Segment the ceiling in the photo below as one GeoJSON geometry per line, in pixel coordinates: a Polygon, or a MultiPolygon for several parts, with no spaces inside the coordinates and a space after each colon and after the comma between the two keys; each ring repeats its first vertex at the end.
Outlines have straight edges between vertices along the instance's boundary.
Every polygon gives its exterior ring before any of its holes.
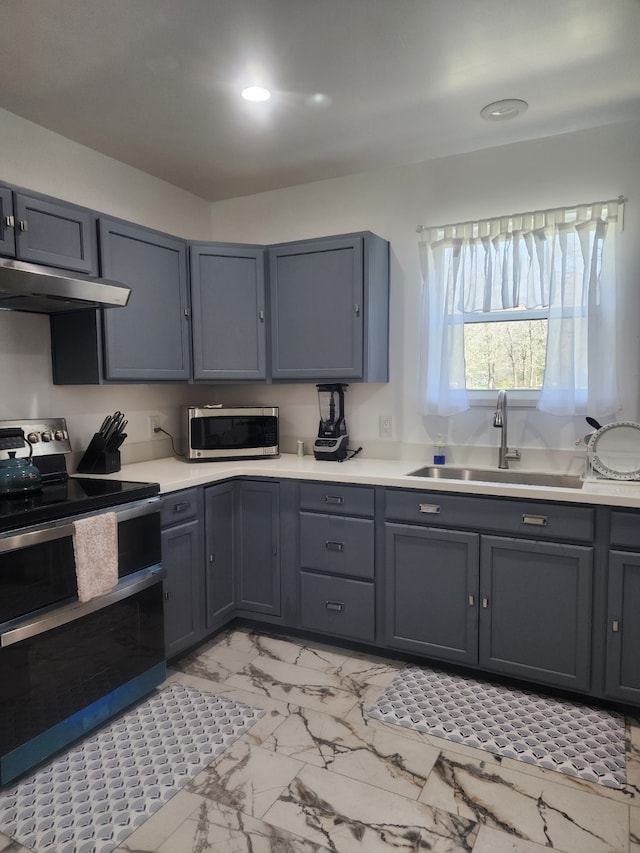
{"type": "Polygon", "coordinates": [[[640,0],[244,0],[1,0],[0,13],[0,107],[211,201],[622,121],[640,118],[640,0]],[[522,98],[530,104],[527,113],[509,121],[489,122],[478,115],[485,104],[503,98],[522,98]],[[253,105],[240,99],[239,89],[255,82],[273,89],[271,101],[253,105]]]}

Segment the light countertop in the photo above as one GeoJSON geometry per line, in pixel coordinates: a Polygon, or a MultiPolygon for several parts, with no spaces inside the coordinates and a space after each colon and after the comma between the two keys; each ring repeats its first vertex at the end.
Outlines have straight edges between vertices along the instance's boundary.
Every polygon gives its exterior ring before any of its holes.
{"type": "Polygon", "coordinates": [[[101,478],[159,483],[161,494],[197,486],[211,484],[235,477],[270,477],[407,488],[433,492],[439,491],[567,502],[640,508],[640,482],[586,480],[581,489],[441,479],[437,480],[408,476],[407,471],[416,470],[420,465],[406,460],[383,460],[358,457],[341,463],[317,461],[310,455],[300,458],[293,454],[281,454],[279,458],[225,462],[189,462],[172,457],[126,465],[118,472],[108,475],[94,475],[101,478]]]}

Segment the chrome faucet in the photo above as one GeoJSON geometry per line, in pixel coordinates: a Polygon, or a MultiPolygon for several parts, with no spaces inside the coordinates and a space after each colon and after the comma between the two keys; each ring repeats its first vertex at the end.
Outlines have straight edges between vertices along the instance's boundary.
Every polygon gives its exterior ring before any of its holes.
{"type": "Polygon", "coordinates": [[[507,392],[504,390],[498,390],[497,407],[494,416],[493,426],[502,430],[501,435],[501,441],[499,451],[499,460],[498,467],[501,469],[509,469],[508,460],[520,460],[520,451],[514,448],[509,448],[507,440],[507,392]]]}

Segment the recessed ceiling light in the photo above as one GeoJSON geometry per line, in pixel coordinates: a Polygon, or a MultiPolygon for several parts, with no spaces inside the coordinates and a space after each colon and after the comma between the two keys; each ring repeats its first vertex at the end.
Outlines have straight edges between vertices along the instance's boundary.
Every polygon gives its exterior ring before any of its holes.
{"type": "Polygon", "coordinates": [[[516,99],[503,99],[486,105],[480,112],[481,117],[490,121],[500,121],[512,119],[525,112],[528,108],[528,104],[524,100],[516,99]]]}
{"type": "Polygon", "coordinates": [[[260,102],[268,100],[271,96],[271,92],[266,88],[258,86],[251,86],[242,90],[241,94],[244,99],[253,102],[260,102]]]}

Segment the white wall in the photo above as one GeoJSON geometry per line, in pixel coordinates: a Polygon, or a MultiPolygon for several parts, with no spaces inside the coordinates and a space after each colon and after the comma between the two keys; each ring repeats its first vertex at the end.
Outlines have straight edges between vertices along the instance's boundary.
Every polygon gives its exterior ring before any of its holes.
{"type": "MultiPolygon", "coordinates": [[[[208,239],[210,206],[206,201],[49,131],[4,110],[0,110],[0,180],[82,205],[156,229],[195,239],[208,239]]],[[[81,451],[107,414],[121,409],[129,418],[128,439],[123,448],[123,460],[168,453],[168,442],[161,439],[147,446],[149,435],[148,416],[153,413],[161,413],[163,425],[170,431],[178,429],[178,411],[181,403],[201,399],[201,392],[188,387],[167,385],[90,387],[52,386],[49,325],[46,316],[0,311],[0,419],[66,416],[74,448],[81,451]]]]}
{"type": "MultiPolygon", "coordinates": [[[[391,242],[391,340],[390,381],[388,385],[351,385],[346,395],[349,433],[377,454],[385,452],[385,442],[378,442],[378,415],[392,413],[394,421],[394,439],[422,447],[426,459],[432,450],[423,446],[442,432],[451,446],[481,445],[495,448],[499,434],[492,427],[492,409],[476,408],[451,418],[421,417],[416,411],[416,380],[418,357],[419,276],[416,225],[433,225],[535,209],[627,196],[624,233],[620,235],[620,329],[617,341],[621,364],[622,409],[616,420],[640,418],[639,394],[640,252],[640,122],[632,122],[485,150],[403,167],[286,189],[214,204],[211,213],[211,238],[218,240],[241,240],[265,243],[371,229],[391,242]]],[[[575,439],[589,431],[582,418],[563,418],[540,413],[533,409],[513,409],[510,415],[510,445],[526,448],[574,448],[575,439]]],[[[225,399],[255,399],[283,406],[285,435],[304,438],[312,437],[317,427],[317,399],[314,386],[254,387],[224,391],[225,399]]],[[[387,443],[389,456],[399,450],[387,443]]],[[[592,416],[606,418],[607,413],[593,412],[592,416]]]]}
{"type": "MultiPolygon", "coordinates": [[[[382,385],[351,385],[346,396],[349,434],[371,454],[398,455],[400,440],[428,459],[432,440],[440,431],[453,446],[489,446],[493,454],[497,440],[489,409],[476,409],[448,419],[424,418],[416,414],[417,316],[419,284],[416,225],[456,221],[625,195],[629,197],[620,244],[621,318],[617,344],[621,358],[624,407],[617,419],[640,419],[639,379],[640,261],[640,122],[595,129],[397,168],[212,204],[4,111],[0,110],[0,179],[184,237],[266,243],[370,229],[391,241],[391,340],[390,383],[382,385]],[[393,414],[393,441],[378,441],[378,416],[393,414]]],[[[0,418],[67,416],[76,448],[84,447],[106,413],[121,409],[130,419],[129,453],[148,439],[148,415],[159,411],[168,430],[178,430],[178,409],[183,403],[231,400],[267,402],[280,405],[287,450],[298,436],[310,441],[317,429],[317,393],[314,385],[213,387],[153,386],[56,387],[51,384],[48,320],[41,316],[0,311],[0,418]]],[[[510,444],[526,448],[573,448],[575,438],[587,431],[582,419],[558,418],[527,409],[510,412],[510,444]]],[[[169,452],[161,441],[156,452],[169,452]]]]}

